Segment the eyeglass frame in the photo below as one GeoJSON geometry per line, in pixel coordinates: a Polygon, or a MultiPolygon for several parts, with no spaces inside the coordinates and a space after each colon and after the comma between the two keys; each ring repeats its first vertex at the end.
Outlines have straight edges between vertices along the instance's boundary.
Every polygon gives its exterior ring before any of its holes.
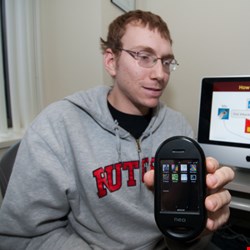
{"type": "Polygon", "coordinates": [[[122,48],[118,48],[118,50],[127,52],[127,53],[137,61],[138,61],[138,65],[144,68],[151,68],[156,64],[158,60],[161,60],[162,65],[164,69],[165,69],[167,73],[169,73],[176,70],[177,66],[179,66],[179,64],[175,58],[164,58],[158,57],[152,53],[146,51],[140,50],[142,51],[135,51],[122,48]],[[140,53],[144,53],[148,54],[148,55],[152,60],[152,65],[148,66],[142,65],[142,57],[140,57],[140,53]],[[167,60],[172,60],[169,62],[167,62],[167,64],[164,64],[164,61],[169,61],[167,60]],[[167,65],[168,67],[169,68],[164,67],[167,65]],[[172,69],[171,67],[172,65],[172,69]]]}

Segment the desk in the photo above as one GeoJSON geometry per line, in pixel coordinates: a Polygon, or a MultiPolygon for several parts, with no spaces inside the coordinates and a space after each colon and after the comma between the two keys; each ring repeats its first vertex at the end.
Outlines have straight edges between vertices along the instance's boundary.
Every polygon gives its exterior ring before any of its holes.
{"type": "Polygon", "coordinates": [[[239,168],[232,168],[235,172],[235,179],[230,183],[225,187],[230,191],[230,192],[232,196],[232,200],[229,207],[245,211],[250,212],[250,170],[247,170],[239,168]]]}

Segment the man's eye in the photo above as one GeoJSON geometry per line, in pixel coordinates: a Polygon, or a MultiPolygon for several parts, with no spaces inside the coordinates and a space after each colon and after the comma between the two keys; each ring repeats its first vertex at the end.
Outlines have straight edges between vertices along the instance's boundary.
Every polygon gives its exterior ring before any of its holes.
{"type": "Polygon", "coordinates": [[[163,65],[167,66],[171,64],[172,60],[166,59],[167,60],[163,60],[163,65]]]}
{"type": "Polygon", "coordinates": [[[143,53],[141,53],[138,55],[142,60],[147,61],[149,61],[151,59],[151,55],[143,53]]]}

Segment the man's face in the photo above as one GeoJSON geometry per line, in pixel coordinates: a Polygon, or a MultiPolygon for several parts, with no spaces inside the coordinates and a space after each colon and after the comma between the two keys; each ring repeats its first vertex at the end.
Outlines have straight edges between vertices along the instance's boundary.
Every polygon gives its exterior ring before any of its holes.
{"type": "MultiPolygon", "coordinates": [[[[137,60],[136,60],[128,53],[122,50],[119,58],[115,58],[114,63],[113,71],[109,72],[114,78],[114,86],[108,98],[111,104],[117,109],[126,113],[140,115],[146,114],[150,108],[156,107],[169,79],[169,73],[164,70],[161,60],[157,60],[156,64],[150,68],[145,68],[139,65],[137,60]]],[[[132,25],[128,25],[125,34],[122,38],[123,49],[134,51],[144,51],[149,52],[160,58],[170,57],[174,55],[172,49],[170,42],[161,37],[157,31],[151,31],[147,28],[132,25]]]]}

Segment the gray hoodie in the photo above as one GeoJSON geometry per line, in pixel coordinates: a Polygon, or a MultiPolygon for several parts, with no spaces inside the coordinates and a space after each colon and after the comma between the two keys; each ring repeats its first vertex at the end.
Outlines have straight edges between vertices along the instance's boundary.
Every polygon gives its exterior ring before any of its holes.
{"type": "Polygon", "coordinates": [[[17,250],[21,249],[38,250],[66,250],[95,249],[122,250],[141,249],[146,250],[159,248],[162,237],[155,223],[153,212],[154,208],[153,193],[144,186],[143,177],[146,170],[153,168],[154,156],[158,146],[166,139],[171,136],[180,135],[193,136],[191,127],[180,113],[176,112],[160,103],[154,111],[151,121],[141,138],[137,141],[114,121],[107,106],[107,95],[111,88],[102,86],[91,89],[85,92],[79,92],[48,106],[35,120],[27,131],[21,143],[7,191],[0,212],[0,250],[17,250]]]}

